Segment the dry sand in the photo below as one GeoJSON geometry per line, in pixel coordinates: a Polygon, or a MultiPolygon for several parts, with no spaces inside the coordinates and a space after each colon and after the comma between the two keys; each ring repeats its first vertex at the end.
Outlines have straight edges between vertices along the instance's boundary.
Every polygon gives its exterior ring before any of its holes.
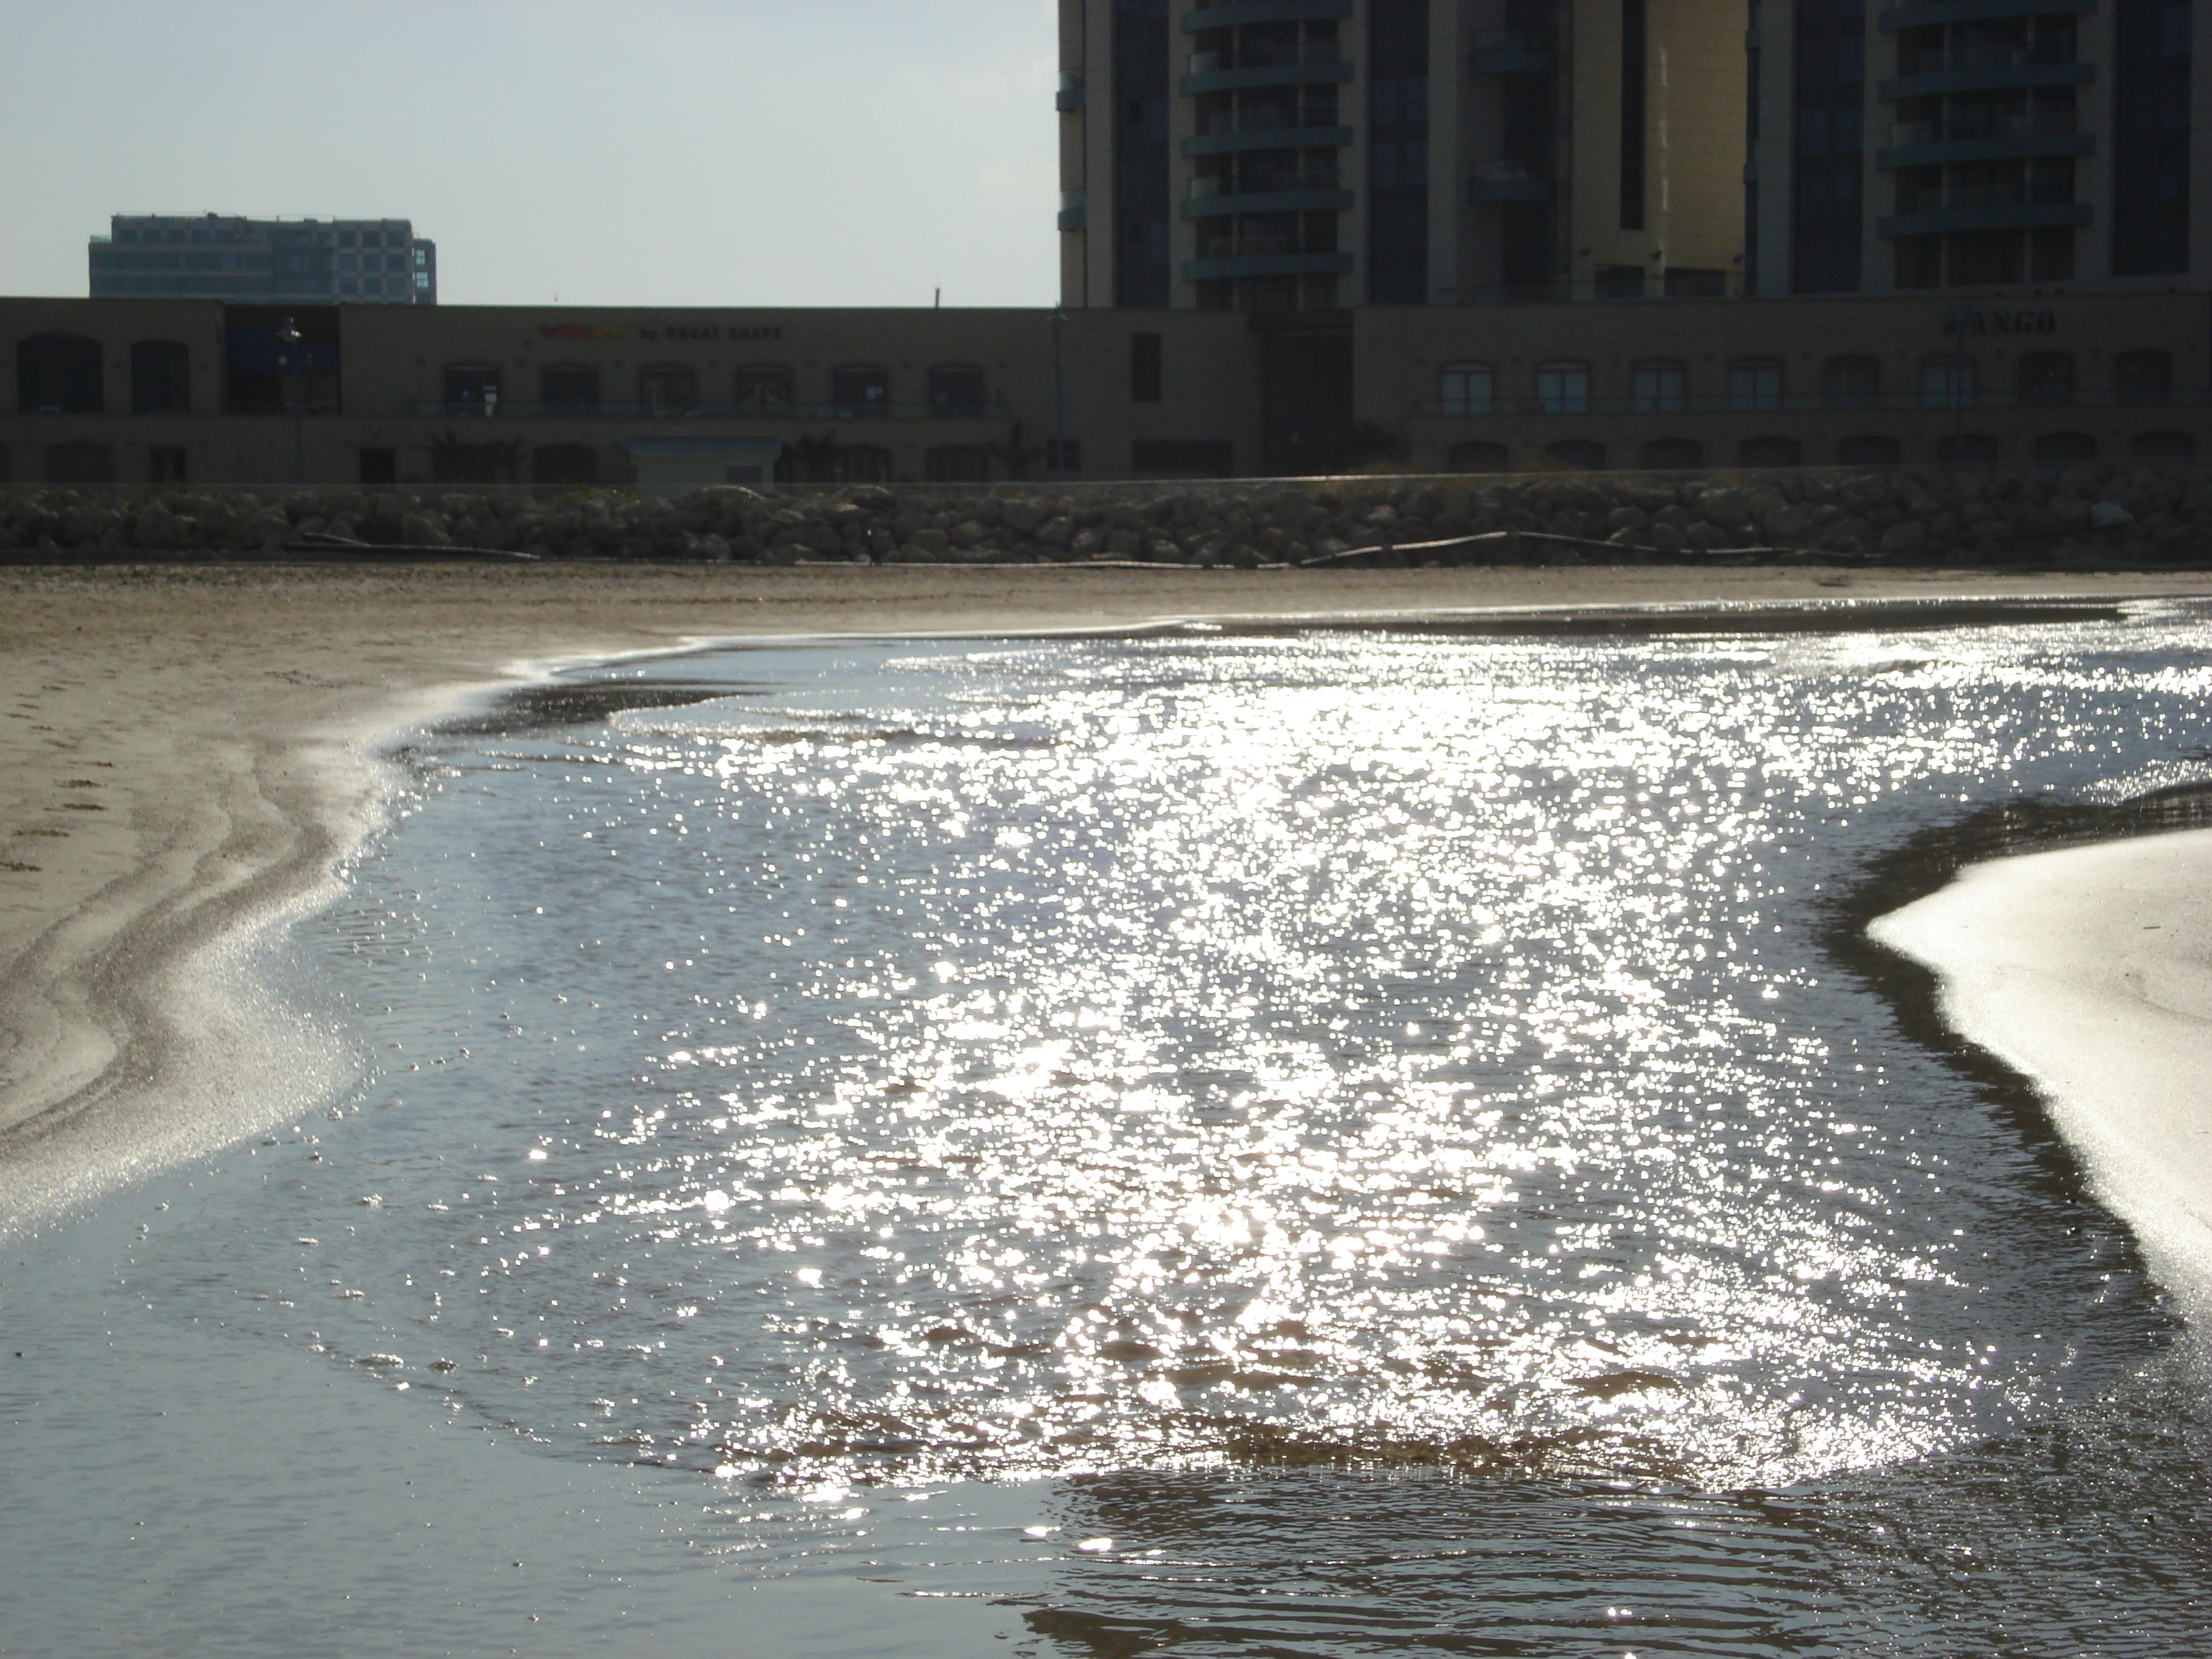
{"type": "MultiPolygon", "coordinates": [[[[378,786],[373,744],[477,687],[528,675],[551,662],[746,636],[1110,629],[1179,618],[1403,617],[1456,611],[2210,592],[2212,577],[1669,568],[1255,572],[1067,568],[545,566],[179,566],[0,569],[0,1165],[47,1164],[40,1188],[52,1207],[191,1147],[171,1129],[190,1091],[217,1091],[247,1015],[203,998],[202,946],[319,886],[336,859],[373,823],[378,786]],[[100,1178],[69,1172],[88,1136],[106,1151],[100,1178]]],[[[18,1181],[0,1181],[0,1228],[27,1202],[18,1181]]]]}

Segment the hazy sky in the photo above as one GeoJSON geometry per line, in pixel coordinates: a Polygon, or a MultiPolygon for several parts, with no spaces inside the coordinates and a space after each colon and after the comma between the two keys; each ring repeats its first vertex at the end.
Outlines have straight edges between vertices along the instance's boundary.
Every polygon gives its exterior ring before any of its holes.
{"type": "Polygon", "coordinates": [[[118,211],[409,218],[437,244],[444,302],[700,305],[927,305],[941,284],[946,305],[1050,305],[1056,299],[1055,7],[1044,0],[0,0],[0,294],[84,295],[87,242],[118,211]]]}

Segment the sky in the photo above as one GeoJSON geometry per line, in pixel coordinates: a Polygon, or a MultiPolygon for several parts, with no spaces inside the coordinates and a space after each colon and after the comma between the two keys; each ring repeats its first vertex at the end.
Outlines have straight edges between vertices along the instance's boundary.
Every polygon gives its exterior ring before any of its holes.
{"type": "Polygon", "coordinates": [[[437,243],[441,303],[689,306],[1048,306],[1057,300],[1056,7],[1047,0],[0,0],[0,295],[82,296],[88,293],[87,241],[118,211],[407,219],[437,243]]]}

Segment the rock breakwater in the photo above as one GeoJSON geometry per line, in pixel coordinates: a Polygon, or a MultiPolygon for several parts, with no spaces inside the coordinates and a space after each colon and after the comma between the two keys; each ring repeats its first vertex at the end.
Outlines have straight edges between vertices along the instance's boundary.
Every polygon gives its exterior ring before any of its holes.
{"type": "Polygon", "coordinates": [[[1255,481],[1197,485],[931,487],[866,485],[786,492],[721,486],[658,501],[617,490],[450,487],[376,490],[310,488],[282,492],[20,489],[0,495],[0,560],[20,563],[63,558],[185,560],[495,554],[549,559],[919,562],[1147,562],[1188,565],[1786,562],[1829,564],[2192,567],[2212,562],[2212,463],[2085,463],[2061,470],[1949,469],[1682,475],[1562,475],[1255,481]]]}

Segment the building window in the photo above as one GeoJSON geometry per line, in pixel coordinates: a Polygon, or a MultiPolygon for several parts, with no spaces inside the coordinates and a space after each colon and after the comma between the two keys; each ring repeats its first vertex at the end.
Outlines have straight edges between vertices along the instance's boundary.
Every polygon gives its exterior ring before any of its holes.
{"type": "Polygon", "coordinates": [[[638,402],[643,413],[656,416],[678,416],[694,411],[698,405],[696,373],[688,366],[663,364],[643,367],[638,373],[638,402]]]}
{"type": "Polygon", "coordinates": [[[553,444],[538,446],[532,452],[530,469],[532,483],[580,485],[594,483],[598,479],[597,452],[589,446],[579,444],[553,444]]]}
{"type": "Polygon", "coordinates": [[[2112,269],[2116,276],[2177,273],[2189,270],[2192,74],[2191,7],[2174,0],[2117,0],[2114,6],[2112,82],[2124,92],[2114,100],[2112,153],[2112,269]]]}
{"type": "Polygon", "coordinates": [[[1646,274],[1643,267],[1637,265],[1600,265],[1595,269],[1593,288],[1595,297],[1600,300],[1639,300],[1645,297],[1647,288],[1646,274]]]}
{"type": "Polygon", "coordinates": [[[1081,471],[1081,444],[1079,439],[1069,438],[1062,440],[1047,440],[1044,446],[1043,464],[1048,473],[1062,474],[1074,474],[1081,471]]]}
{"type": "Polygon", "coordinates": [[[1547,414],[1584,414],[1589,410],[1589,375],[1587,365],[1578,362],[1561,362],[1544,364],[1536,370],[1536,400],[1539,411],[1547,414]]]}
{"type": "Polygon", "coordinates": [[[490,416],[497,414],[501,387],[501,371],[495,366],[484,364],[458,364],[447,366],[443,371],[444,404],[447,414],[463,416],[490,416]]]}
{"type": "Polygon", "coordinates": [[[1130,336],[1130,398],[1133,403],[1158,403],[1163,400],[1164,377],[1163,366],[1163,336],[1152,333],[1139,333],[1130,336]]]}
{"type": "Polygon", "coordinates": [[[1953,355],[1929,357],[1923,361],[1922,369],[1921,406],[1929,408],[1967,408],[1974,405],[1976,392],[1974,361],[1970,357],[1953,355]]]}
{"type": "Polygon", "coordinates": [[[1901,444],[1895,437],[1879,434],[1859,434],[1842,439],[1838,447],[1838,464],[1848,466],[1882,466],[1898,465],[1902,459],[1901,444]]]}
{"type": "Polygon", "coordinates": [[[2167,353],[2154,350],[2138,350],[2120,354],[2114,361],[2114,398],[2118,403],[2136,404],[2165,404],[2171,401],[2172,393],[2172,360],[2167,353]]]}
{"type": "Polygon", "coordinates": [[[1937,460],[1946,465],[1984,466],[1996,465],[2000,456],[2000,447],[1996,437],[1984,434],[1961,434],[1939,439],[1937,445],[1937,460]]]}
{"type": "Polygon", "coordinates": [[[1837,409],[1867,409],[1880,406],[1882,367],[1878,357],[1855,355],[1829,358],[1823,366],[1823,399],[1827,407],[1837,409]]]}
{"type": "Polygon", "coordinates": [[[2192,458],[2197,451],[2193,434],[2180,431],[2161,431],[2142,434],[2136,437],[2131,445],[2131,453],[2137,459],[2180,459],[2192,458]]]}
{"type": "Polygon", "coordinates": [[[1136,473],[1193,473],[1224,478],[1234,476],[1233,443],[1230,441],[1163,440],[1137,440],[1132,443],[1131,471],[1136,473]]]}
{"type": "Polygon", "coordinates": [[[793,400],[793,375],[788,366],[781,364],[750,364],[739,368],[735,374],[735,402],[742,408],[769,408],[789,405],[793,400]]]}
{"type": "Polygon", "coordinates": [[[114,482],[112,453],[109,446],[95,442],[75,441],[49,445],[46,453],[46,482],[57,484],[106,484],[114,482]]]}
{"type": "Polygon", "coordinates": [[[1796,125],[1790,136],[1791,198],[1791,289],[1798,293],[1850,292],[1861,287],[1864,84],[1868,10],[1863,0],[1794,0],[1792,80],[1796,125]]]}
{"type": "Polygon", "coordinates": [[[12,482],[12,453],[7,446],[0,446],[0,485],[12,482]]]}
{"type": "Polygon", "coordinates": [[[1494,411],[1494,375],[1489,363],[1462,362],[1445,365],[1439,376],[1439,413],[1449,416],[1487,415],[1494,411]]]}
{"type": "Polygon", "coordinates": [[[188,413],[191,406],[189,349],[181,343],[168,341],[147,341],[133,343],[130,354],[132,413],[137,415],[188,413]]]}
{"type": "Polygon", "coordinates": [[[1369,0],[1369,155],[1368,298],[1376,304],[1425,304],[1429,298],[1430,46],[1431,32],[1430,0],[1369,0]]]}
{"type": "Polygon", "coordinates": [[[1607,454],[1605,446],[1597,441],[1569,440],[1552,443],[1547,447],[1546,455],[1553,466],[1573,471],[1593,471],[1605,470],[1607,454]]]}
{"type": "Polygon", "coordinates": [[[2094,435],[2078,432],[2061,432],[2039,435],[2033,441],[2032,454],[2036,465],[2048,467],[2063,466],[2095,459],[2098,445],[2094,435]]]}
{"type": "Polygon", "coordinates": [[[1112,122],[1114,305],[1127,308],[1166,308],[1170,304],[1169,232],[1171,211],[1170,108],[1171,40],[1166,0],[1112,0],[1113,72],[1122,117],[1112,122]]]}
{"type": "Polygon", "coordinates": [[[179,447],[153,447],[149,449],[149,479],[153,483],[182,484],[187,481],[188,455],[185,448],[179,447]]]}
{"type": "Polygon", "coordinates": [[[20,340],[16,348],[18,411],[24,414],[97,415],[104,413],[104,363],[101,345],[95,339],[72,334],[46,334],[20,340]]]}
{"type": "Polygon", "coordinates": [[[1632,375],[1632,410],[1637,413],[1679,412],[1686,406],[1686,369],[1680,362],[1662,360],[1636,364],[1632,375]]]}
{"type": "Polygon", "coordinates": [[[927,378],[928,401],[932,413],[941,416],[972,418],[983,415],[987,405],[985,370],[976,366],[942,365],[931,368],[927,378]]]}
{"type": "Polygon", "coordinates": [[[586,365],[548,365],[541,370],[541,403],[547,414],[590,414],[597,411],[600,402],[600,374],[599,368],[586,365]]]}
{"type": "Polygon", "coordinates": [[[1703,467],[1705,459],[1703,445],[1696,441],[1676,438],[1655,440],[1644,444],[1640,455],[1640,465],[1644,470],[1676,471],[1694,470],[1703,467]]]}
{"type": "Polygon", "coordinates": [[[1510,471],[1510,451],[1506,444],[1491,441],[1471,441],[1452,446],[1447,459],[1447,471],[1456,473],[1498,473],[1510,471]]]}
{"type": "Polygon", "coordinates": [[[833,368],[831,378],[831,401],[838,414],[848,416],[878,416],[889,413],[888,371],[876,366],[850,365],[833,368]]]}
{"type": "Polygon", "coordinates": [[[397,450],[386,447],[362,447],[358,453],[358,482],[364,486],[388,485],[397,482],[397,450]]]}
{"type": "Polygon", "coordinates": [[[827,482],[840,483],[880,483],[891,482],[893,476],[892,455],[888,449],[867,445],[841,446],[830,455],[827,482]]]}
{"type": "Polygon", "coordinates": [[[1743,359],[1731,363],[1729,372],[1729,395],[1730,409],[1742,410],[1779,410],[1784,404],[1784,368],[1779,361],[1770,359],[1743,359]]]}
{"type": "Polygon", "coordinates": [[[992,454],[988,448],[976,444],[935,447],[925,455],[925,475],[928,483],[986,483],[992,477],[992,454]]]}
{"type": "Polygon", "coordinates": [[[1802,465],[1802,447],[1798,440],[1784,436],[1769,436],[1747,440],[1741,445],[1740,454],[1741,464],[1747,468],[1795,467],[1802,465]]]}
{"type": "Polygon", "coordinates": [[[2069,353],[2024,353],[2016,362],[2016,389],[2018,404],[2027,406],[2070,405],[2075,400],[2075,359],[2069,353]]]}

